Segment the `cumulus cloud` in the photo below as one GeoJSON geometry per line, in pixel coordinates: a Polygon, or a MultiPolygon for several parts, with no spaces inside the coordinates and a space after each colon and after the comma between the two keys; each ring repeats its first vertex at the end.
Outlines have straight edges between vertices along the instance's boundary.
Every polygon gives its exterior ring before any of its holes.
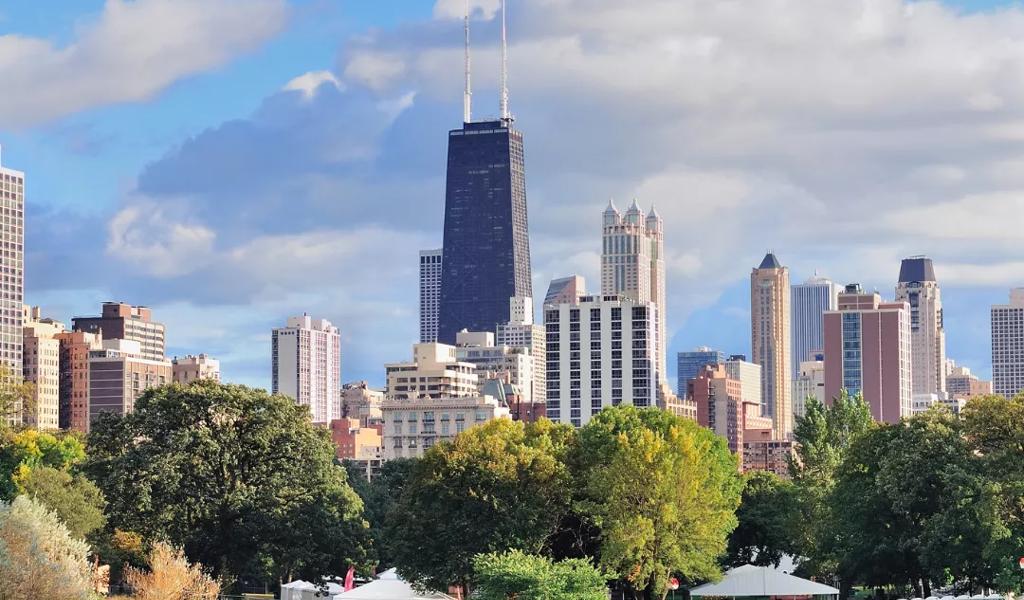
{"type": "MultiPolygon", "coordinates": [[[[745,280],[766,249],[773,248],[799,282],[818,269],[840,282],[859,281],[890,295],[902,256],[931,253],[941,278],[961,291],[1024,282],[1024,249],[1018,244],[1024,191],[1019,144],[1024,134],[1024,9],[964,15],[935,2],[800,0],[761,2],[682,0],[521,0],[510,10],[512,106],[525,137],[534,285],[539,295],[550,278],[580,272],[597,288],[600,215],[610,195],[624,207],[635,195],[645,209],[654,203],[666,221],[670,337],[675,350],[706,342],[711,319],[732,322],[728,350],[743,352],[745,280]],[[732,303],[707,312],[726,293],[732,303]]],[[[218,310],[241,307],[257,317],[229,352],[244,354],[269,323],[305,309],[334,319],[346,333],[346,375],[380,380],[380,364],[405,357],[416,333],[416,249],[441,245],[446,130],[460,125],[463,1],[438,0],[434,20],[375,31],[345,41],[335,71],[301,74],[252,114],[190,137],[139,174],[137,194],[151,200],[187,198],[190,220],[178,220],[192,236],[110,236],[145,260],[175,247],[204,248],[217,258],[186,273],[167,268],[136,284],[148,294],[218,310]],[[205,241],[192,227],[213,232],[205,241]]],[[[474,2],[474,114],[497,112],[496,1],[474,2]]],[[[971,303],[948,301],[947,323],[954,328],[958,311],[985,309],[974,295],[971,303]]],[[[145,216],[135,215],[125,231],[149,227],[145,216]]]]}
{"type": "Polygon", "coordinates": [[[0,94],[0,125],[13,128],[24,127],[101,105],[147,99],[181,78],[221,66],[239,54],[251,50],[280,30],[286,23],[288,11],[284,0],[107,0],[101,14],[94,20],[81,25],[74,40],[66,46],[58,47],[48,40],[12,34],[0,36],[0,77],[6,89],[18,92],[0,94]]]}
{"type": "Polygon", "coordinates": [[[162,278],[172,277],[192,272],[212,259],[211,253],[216,234],[207,227],[176,220],[154,203],[142,201],[134,203],[118,211],[111,219],[106,254],[116,260],[133,266],[139,275],[162,278]]]}

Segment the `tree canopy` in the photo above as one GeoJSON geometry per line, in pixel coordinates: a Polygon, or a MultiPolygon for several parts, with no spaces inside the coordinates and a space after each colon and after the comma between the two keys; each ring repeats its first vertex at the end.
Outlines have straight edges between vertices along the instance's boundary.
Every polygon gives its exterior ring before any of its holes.
{"type": "Polygon", "coordinates": [[[605,578],[598,569],[584,559],[570,559],[554,563],[550,558],[526,554],[517,550],[479,555],[473,559],[474,573],[474,585],[472,597],[476,600],[606,600],[608,596],[605,578]]]}
{"type": "Polygon", "coordinates": [[[767,471],[754,471],[744,476],[744,486],[737,514],[738,525],[729,538],[727,554],[725,562],[730,567],[747,564],[779,566],[784,554],[798,555],[793,532],[799,525],[800,515],[796,488],[793,483],[767,471]]]}
{"type": "Polygon", "coordinates": [[[350,564],[365,565],[368,560],[367,527],[361,517],[362,503],[347,482],[344,469],[334,463],[334,449],[327,432],[311,425],[307,410],[287,398],[242,386],[203,381],[186,386],[172,385],[147,390],[136,402],[135,411],[123,417],[105,416],[92,424],[86,470],[105,494],[112,528],[140,533],[145,539],[164,540],[183,548],[189,559],[210,567],[218,577],[253,575],[272,579],[300,577],[308,579],[345,572],[350,564]]]}

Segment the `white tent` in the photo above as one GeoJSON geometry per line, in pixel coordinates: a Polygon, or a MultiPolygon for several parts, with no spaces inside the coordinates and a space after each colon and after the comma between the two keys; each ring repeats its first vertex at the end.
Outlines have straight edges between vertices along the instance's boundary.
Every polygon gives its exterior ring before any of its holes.
{"type": "Polygon", "coordinates": [[[451,596],[438,592],[418,592],[409,584],[401,579],[392,568],[380,574],[379,578],[353,590],[333,596],[332,600],[454,600],[451,596]]]}
{"type": "Polygon", "coordinates": [[[297,580],[281,586],[281,600],[314,600],[315,595],[317,588],[314,584],[301,580],[297,580]]]}
{"type": "Polygon", "coordinates": [[[702,585],[690,590],[691,596],[741,597],[806,596],[837,596],[840,592],[836,588],[790,575],[771,568],[751,565],[744,565],[728,571],[720,582],[702,585]]]}

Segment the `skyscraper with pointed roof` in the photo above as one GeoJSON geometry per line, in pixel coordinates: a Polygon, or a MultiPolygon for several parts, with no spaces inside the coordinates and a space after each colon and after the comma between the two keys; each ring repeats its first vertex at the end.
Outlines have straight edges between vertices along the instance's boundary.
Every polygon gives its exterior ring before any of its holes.
{"type": "Polygon", "coordinates": [[[658,381],[664,381],[666,377],[665,269],[664,256],[664,227],[662,219],[653,206],[646,216],[634,199],[625,216],[621,215],[611,199],[603,214],[603,236],[601,282],[602,295],[618,295],[632,299],[637,302],[655,302],[658,306],[657,338],[655,345],[657,356],[658,381]]]}
{"type": "Polygon", "coordinates": [[[935,276],[932,259],[921,256],[907,258],[902,261],[894,300],[907,302],[910,310],[913,394],[936,394],[943,398],[946,391],[946,350],[941,291],[935,276]]]}
{"type": "Polygon", "coordinates": [[[509,299],[513,297],[532,297],[532,290],[526,195],[523,135],[512,126],[514,121],[507,107],[504,7],[502,8],[502,87],[500,99],[501,115],[498,119],[471,121],[468,37],[468,17],[466,21],[466,83],[463,127],[449,131],[441,286],[437,339],[443,343],[454,344],[457,332],[463,329],[474,331],[494,331],[497,325],[508,320],[509,299]]]}
{"type": "Polygon", "coordinates": [[[752,362],[761,366],[762,384],[762,415],[773,419],[773,432],[777,439],[785,439],[789,437],[793,429],[791,353],[791,329],[790,316],[791,292],[788,268],[783,266],[772,252],[768,252],[758,266],[751,271],[751,283],[752,362]]]}

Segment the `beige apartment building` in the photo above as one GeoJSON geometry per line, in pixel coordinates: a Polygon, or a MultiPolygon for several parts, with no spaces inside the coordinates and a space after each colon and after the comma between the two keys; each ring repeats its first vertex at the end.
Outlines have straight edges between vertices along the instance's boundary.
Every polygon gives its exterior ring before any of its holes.
{"type": "Polygon", "coordinates": [[[418,399],[424,397],[434,398],[472,396],[478,393],[479,380],[474,363],[458,361],[456,346],[437,343],[421,343],[413,345],[413,362],[385,364],[387,384],[386,394],[389,399],[400,400],[418,399]]]}
{"type": "Polygon", "coordinates": [[[789,272],[770,251],[765,256],[760,265],[752,270],[751,280],[752,362],[761,366],[762,374],[762,415],[772,419],[774,439],[786,439],[791,435],[793,427],[791,349],[791,292],[789,272]]]}
{"type": "Polygon", "coordinates": [[[420,457],[431,447],[441,441],[450,439],[468,428],[499,418],[510,418],[510,410],[494,397],[475,395],[461,396],[424,397],[416,399],[404,398],[388,398],[383,404],[383,446],[382,455],[385,460],[420,457]]]}
{"type": "Polygon", "coordinates": [[[40,429],[55,429],[59,428],[60,402],[60,343],[58,336],[66,330],[62,323],[49,319],[42,318],[40,308],[24,305],[22,319],[23,329],[23,366],[22,373],[25,381],[33,385],[33,401],[34,410],[24,412],[24,423],[40,429]]]}
{"type": "Polygon", "coordinates": [[[218,360],[205,354],[187,355],[181,358],[177,357],[172,359],[172,366],[173,382],[185,385],[198,380],[206,379],[219,382],[221,378],[220,373],[220,364],[218,360]]]}

